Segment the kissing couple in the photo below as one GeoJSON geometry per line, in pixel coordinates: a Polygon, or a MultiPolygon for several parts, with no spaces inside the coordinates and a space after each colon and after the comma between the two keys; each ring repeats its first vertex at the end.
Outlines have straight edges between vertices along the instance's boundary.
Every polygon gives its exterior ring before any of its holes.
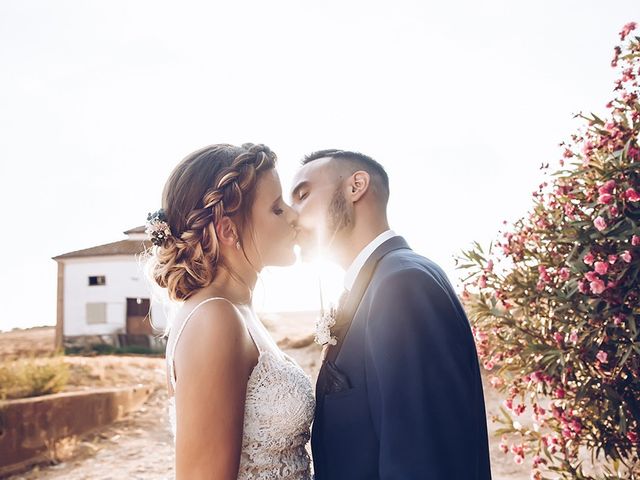
{"type": "MultiPolygon", "coordinates": [[[[177,479],[406,480],[486,480],[491,478],[485,409],[479,364],[468,319],[446,275],[438,265],[413,251],[404,239],[389,229],[386,209],[389,196],[389,179],[382,165],[362,153],[340,150],[323,150],[306,156],[295,176],[289,204],[285,201],[276,167],[276,154],[261,144],[217,144],[200,149],[186,157],[172,172],[163,190],[162,209],[148,216],[147,231],[153,244],[149,260],[151,277],[179,305],[167,339],[167,363],[170,416],[174,434],[177,479]],[[299,245],[303,260],[323,251],[345,269],[344,292],[333,315],[323,319],[318,337],[324,341],[323,359],[314,394],[310,379],[294,360],[280,350],[254,311],[251,297],[259,274],[265,266],[289,266],[295,261],[294,244],[299,245]],[[306,445],[311,440],[313,465],[306,445]]],[[[427,224],[428,206],[421,205],[416,191],[415,221],[427,224]]],[[[424,179],[425,188],[437,179],[424,179]]],[[[447,234],[444,228],[429,234],[447,234]]]]}

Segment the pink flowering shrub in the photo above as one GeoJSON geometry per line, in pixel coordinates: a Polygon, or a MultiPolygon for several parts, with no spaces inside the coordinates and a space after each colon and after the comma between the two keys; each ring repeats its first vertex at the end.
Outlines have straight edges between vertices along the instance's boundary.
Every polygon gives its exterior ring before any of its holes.
{"type": "Polygon", "coordinates": [[[513,455],[516,463],[531,462],[533,479],[543,479],[550,471],[566,479],[640,479],[640,195],[640,111],[638,81],[640,74],[640,38],[630,35],[637,24],[629,23],[621,33],[622,46],[616,47],[612,64],[621,74],[615,85],[614,96],[602,118],[595,115],[578,115],[586,125],[562,147],[563,153],[558,169],[533,194],[533,209],[501,235],[486,254],[478,244],[458,257],[458,268],[468,270],[462,295],[472,323],[479,356],[490,376],[489,383],[505,395],[504,407],[497,421],[501,422],[502,450],[513,455]],[[587,474],[581,464],[587,454],[606,468],[587,474]]]}

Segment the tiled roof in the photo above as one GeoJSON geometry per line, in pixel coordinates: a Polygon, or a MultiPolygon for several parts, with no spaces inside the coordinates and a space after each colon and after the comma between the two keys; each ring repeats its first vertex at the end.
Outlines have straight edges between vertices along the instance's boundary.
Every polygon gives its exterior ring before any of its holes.
{"type": "Polygon", "coordinates": [[[152,243],[139,240],[123,240],[111,243],[80,250],[67,253],[52,258],[55,260],[59,260],[69,258],[90,257],[97,256],[120,255],[136,255],[144,252],[146,248],[150,248],[152,243]]]}
{"type": "Polygon", "coordinates": [[[139,226],[134,228],[133,228],[126,231],[124,233],[128,235],[130,234],[139,233],[145,233],[145,226],[139,226]]]}

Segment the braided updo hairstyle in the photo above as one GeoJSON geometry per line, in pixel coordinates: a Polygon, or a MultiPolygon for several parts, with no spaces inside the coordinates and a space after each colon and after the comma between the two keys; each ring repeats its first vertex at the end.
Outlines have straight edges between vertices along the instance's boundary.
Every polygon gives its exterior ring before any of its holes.
{"type": "Polygon", "coordinates": [[[171,300],[184,300],[198,290],[211,284],[222,261],[215,226],[224,215],[233,218],[241,238],[248,223],[257,183],[260,174],[275,167],[276,155],[265,145],[244,144],[240,147],[227,144],[216,144],[201,149],[187,156],[172,172],[163,190],[162,205],[171,234],[161,245],[154,246],[151,256],[150,275],[160,287],[166,288],[171,300]]]}

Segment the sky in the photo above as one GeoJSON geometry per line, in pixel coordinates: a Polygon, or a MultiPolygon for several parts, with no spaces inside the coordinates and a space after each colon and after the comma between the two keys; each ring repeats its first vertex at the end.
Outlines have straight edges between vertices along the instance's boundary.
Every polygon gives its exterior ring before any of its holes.
{"type": "MultiPolygon", "coordinates": [[[[615,72],[608,66],[622,25],[640,19],[638,1],[476,1],[298,1],[168,2],[155,0],[67,1],[2,0],[0,7],[0,199],[2,215],[0,279],[0,329],[55,323],[56,266],[52,256],[125,238],[121,232],[144,223],[147,212],[159,209],[161,190],[172,168],[189,153],[211,143],[266,143],[279,155],[278,169],[286,192],[303,154],[326,147],[359,150],[382,162],[390,175],[391,195],[389,210],[391,227],[406,238],[413,249],[439,263],[455,284],[460,273],[454,269],[453,257],[476,240],[486,245],[495,238],[503,220],[513,221],[526,213],[531,204],[531,193],[545,177],[539,164],[557,161],[561,153],[558,145],[581,125],[572,115],[580,111],[602,112],[611,96],[615,72]]],[[[329,298],[340,290],[340,269],[298,265],[264,272],[256,293],[258,310],[309,310],[318,308],[319,275],[329,298]]]]}

